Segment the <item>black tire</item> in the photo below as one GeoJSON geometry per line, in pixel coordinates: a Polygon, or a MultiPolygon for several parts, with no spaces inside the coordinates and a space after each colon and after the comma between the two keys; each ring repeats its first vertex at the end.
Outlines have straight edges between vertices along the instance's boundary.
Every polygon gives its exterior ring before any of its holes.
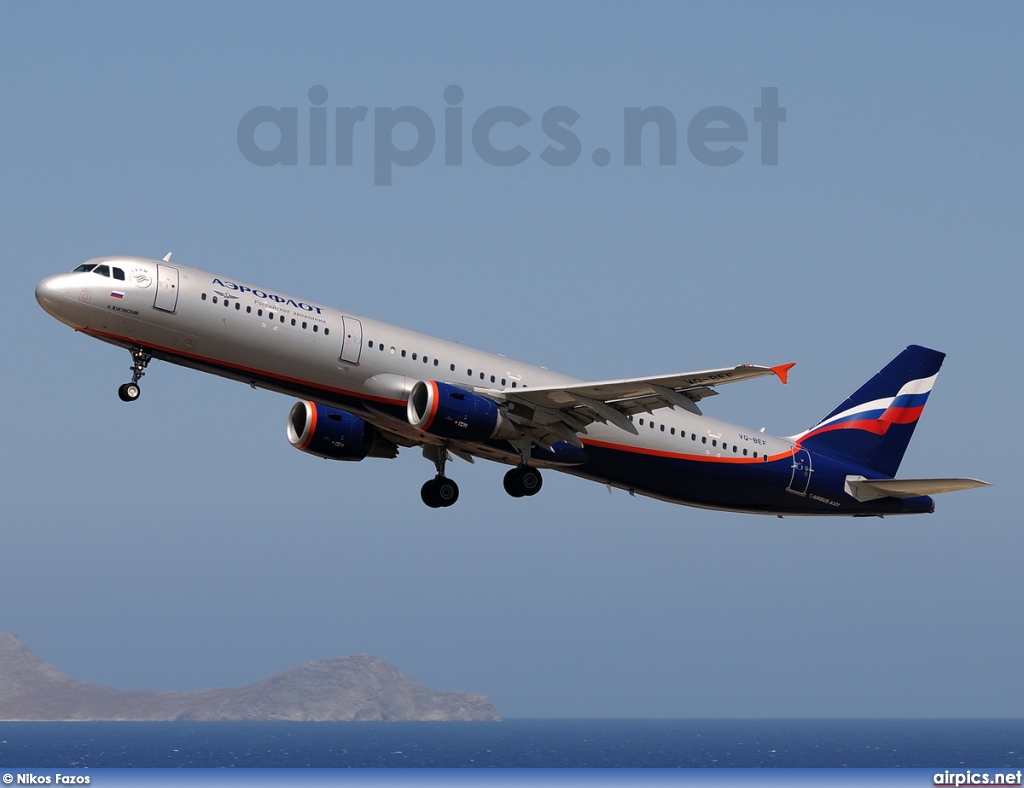
{"type": "Polygon", "coordinates": [[[433,493],[434,480],[428,480],[421,488],[421,499],[429,508],[437,508],[441,505],[435,500],[433,493]]]}
{"type": "Polygon", "coordinates": [[[438,477],[433,482],[433,496],[440,507],[448,507],[454,504],[458,500],[459,494],[459,488],[455,482],[445,477],[438,477]]]}
{"type": "Polygon", "coordinates": [[[516,488],[515,479],[518,469],[514,468],[506,473],[503,478],[503,486],[506,493],[512,497],[517,498],[522,497],[522,493],[516,488]]]}
{"type": "Polygon", "coordinates": [[[139,386],[134,383],[127,383],[121,385],[118,390],[118,395],[121,400],[127,402],[131,402],[137,400],[141,393],[139,386]]]}
{"type": "Polygon", "coordinates": [[[517,487],[523,496],[532,496],[538,493],[542,487],[543,481],[541,474],[537,469],[527,466],[523,466],[517,469],[516,483],[517,487]]]}

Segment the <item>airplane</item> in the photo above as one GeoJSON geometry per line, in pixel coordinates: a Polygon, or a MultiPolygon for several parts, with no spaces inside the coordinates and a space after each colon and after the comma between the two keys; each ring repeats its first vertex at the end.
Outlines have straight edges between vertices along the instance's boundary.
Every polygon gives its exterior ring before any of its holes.
{"type": "Polygon", "coordinates": [[[432,509],[452,506],[460,495],[458,486],[446,473],[453,456],[473,463],[475,457],[513,466],[504,476],[504,490],[515,499],[536,495],[542,487],[542,470],[560,471],[643,496],[708,509],[773,515],[878,516],[934,512],[933,494],[987,485],[971,478],[900,479],[895,477],[945,356],[940,352],[912,344],[811,428],[785,438],[705,416],[698,404],[724,385],[773,376],[785,384],[793,364],[737,366],[640,378],[590,382],[174,262],[169,254],[161,260],[131,256],[98,257],[39,283],[34,295],[45,312],[79,332],[130,351],[132,379],[117,390],[126,403],[140,398],[140,380],[154,358],[298,398],[286,418],[286,436],[293,447],[320,458],[344,461],[396,457],[400,448],[420,447],[436,472],[421,488],[421,500],[432,509]]]}

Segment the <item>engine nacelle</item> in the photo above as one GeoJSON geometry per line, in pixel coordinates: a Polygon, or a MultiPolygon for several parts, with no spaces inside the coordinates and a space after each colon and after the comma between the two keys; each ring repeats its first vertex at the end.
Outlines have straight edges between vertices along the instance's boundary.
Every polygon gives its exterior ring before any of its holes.
{"type": "Polygon", "coordinates": [[[297,402],[291,409],[288,417],[286,433],[290,444],[301,451],[327,459],[347,461],[360,461],[369,456],[391,458],[397,456],[398,446],[384,438],[372,425],[349,413],[312,402],[297,402]]]}
{"type": "Polygon", "coordinates": [[[407,417],[410,424],[418,429],[444,438],[480,442],[493,438],[510,439],[522,436],[520,430],[503,415],[497,402],[459,387],[436,381],[416,381],[411,390],[407,406],[407,417]]]}

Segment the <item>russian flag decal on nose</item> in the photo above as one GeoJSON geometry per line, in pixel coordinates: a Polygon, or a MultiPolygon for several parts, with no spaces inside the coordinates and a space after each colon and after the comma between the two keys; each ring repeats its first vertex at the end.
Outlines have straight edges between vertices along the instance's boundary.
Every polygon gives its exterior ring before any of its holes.
{"type": "Polygon", "coordinates": [[[112,291],[110,294],[111,298],[121,299],[124,297],[124,293],[116,291],[112,291]]]}

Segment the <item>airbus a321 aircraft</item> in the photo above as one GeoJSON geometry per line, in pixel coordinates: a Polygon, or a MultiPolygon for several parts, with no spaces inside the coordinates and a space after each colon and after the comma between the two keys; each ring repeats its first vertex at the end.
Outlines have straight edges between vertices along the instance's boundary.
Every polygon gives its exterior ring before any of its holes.
{"type": "Polygon", "coordinates": [[[420,447],[437,472],[421,489],[422,501],[433,508],[453,505],[460,491],[445,471],[450,458],[483,458],[513,466],[504,477],[504,489],[513,497],[533,496],[542,488],[541,469],[558,470],[652,498],[704,508],[761,514],[874,516],[933,512],[932,494],[985,485],[974,479],[894,479],[945,355],[920,346],[910,346],[809,430],[791,437],[777,437],[703,415],[698,403],[725,385],[772,375],[785,383],[792,364],[769,366],[746,365],[633,379],[588,382],[173,262],[162,260],[122,256],[97,258],[39,283],[34,294],[45,311],[75,330],[130,351],[132,379],[118,389],[121,400],[135,401],[149,361],[156,358],[302,399],[288,413],[286,431],[290,444],[302,451],[326,459],[357,461],[370,457],[394,458],[401,447],[420,447]]]}

